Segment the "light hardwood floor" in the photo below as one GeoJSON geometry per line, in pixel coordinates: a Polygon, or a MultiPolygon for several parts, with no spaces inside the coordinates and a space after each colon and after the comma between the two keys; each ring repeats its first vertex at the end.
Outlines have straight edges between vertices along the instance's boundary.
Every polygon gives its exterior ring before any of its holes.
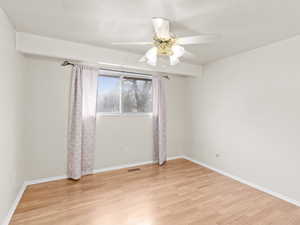
{"type": "Polygon", "coordinates": [[[300,208],[221,175],[184,159],[169,161],[164,167],[159,168],[155,165],[140,166],[140,171],[129,172],[125,169],[88,176],[77,182],[69,180],[62,180],[29,186],[26,191],[11,221],[11,225],[300,225],[300,208]]]}

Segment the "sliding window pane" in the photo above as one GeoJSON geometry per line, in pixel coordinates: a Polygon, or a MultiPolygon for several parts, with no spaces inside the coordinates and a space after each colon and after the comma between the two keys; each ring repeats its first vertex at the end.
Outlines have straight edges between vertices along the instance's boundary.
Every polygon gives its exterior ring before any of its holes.
{"type": "Polygon", "coordinates": [[[123,78],[122,93],[122,106],[123,112],[128,113],[134,113],[145,112],[147,113],[152,112],[152,81],[153,80],[140,78],[125,77],[123,78]]]}
{"type": "Polygon", "coordinates": [[[99,76],[98,79],[98,90],[97,107],[97,111],[101,113],[119,113],[120,111],[120,79],[119,77],[107,76],[99,76]]]}

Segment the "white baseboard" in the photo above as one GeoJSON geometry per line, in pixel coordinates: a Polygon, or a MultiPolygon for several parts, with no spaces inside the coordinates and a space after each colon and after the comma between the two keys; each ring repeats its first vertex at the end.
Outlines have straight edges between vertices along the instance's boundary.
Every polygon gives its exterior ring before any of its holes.
{"type": "Polygon", "coordinates": [[[252,187],[256,189],[266,193],[283,200],[300,207],[300,202],[296,200],[290,198],[284,195],[273,191],[261,186],[247,181],[237,176],[233,175],[208,165],[205,163],[198,161],[186,156],[183,156],[184,159],[191,161],[197,164],[207,168],[225,176],[229,177],[235,180],[252,187]]]}
{"type": "MultiPolygon", "coordinates": [[[[8,225],[20,201],[25,190],[28,185],[38,184],[58,180],[65,179],[68,177],[65,175],[61,176],[57,176],[45,178],[42,178],[33,180],[25,181],[19,191],[16,198],[7,215],[3,223],[3,225],[8,225]]],[[[110,171],[127,168],[132,167],[140,166],[148,164],[154,163],[154,161],[145,161],[143,162],[136,163],[130,164],[126,164],[118,166],[99,169],[95,169],[94,172],[95,174],[98,173],[110,171]]],[[[172,160],[182,158],[184,158],[184,156],[175,156],[173,157],[168,157],[168,160],[172,160]]]]}
{"type": "Polygon", "coordinates": [[[27,181],[23,182],[27,185],[25,186],[36,184],[48,182],[53,181],[64,179],[68,178],[67,177],[66,175],[62,176],[57,176],[45,178],[43,178],[32,180],[27,181]]]}
{"type": "MultiPolygon", "coordinates": [[[[113,171],[115,170],[127,168],[139,166],[155,163],[154,161],[146,161],[137,163],[130,164],[126,164],[118,166],[113,167],[109,167],[100,169],[95,169],[94,171],[95,175],[96,173],[100,173],[109,171],[113,171]]],[[[168,157],[167,161],[168,160],[172,160],[182,158],[184,158],[184,156],[177,156],[173,157],[168,157]]]]}
{"type": "Polygon", "coordinates": [[[11,207],[9,210],[9,211],[6,217],[3,222],[3,225],[9,225],[9,224],[14,213],[22,197],[27,185],[24,183],[26,182],[24,182],[21,187],[18,193],[17,194],[16,198],[11,207]]]}
{"type": "MultiPolygon", "coordinates": [[[[212,170],[225,176],[229,177],[242,183],[250,186],[261,191],[288,202],[300,207],[300,202],[297,201],[287,197],[286,196],[263,187],[252,183],[245,180],[241,178],[215,168],[204,163],[193,159],[189,157],[185,156],[177,156],[173,157],[168,157],[168,160],[172,160],[182,158],[193,162],[197,164],[212,170]]],[[[17,195],[16,199],[8,213],[8,214],[3,224],[4,225],[8,225],[17,206],[18,205],[25,190],[28,185],[37,184],[52,181],[58,180],[65,179],[68,177],[66,176],[54,176],[56,177],[43,178],[29,181],[25,181],[17,195]]],[[[134,167],[153,163],[155,162],[151,161],[146,161],[144,162],[129,164],[127,164],[118,166],[105,168],[101,169],[96,169],[95,168],[94,173],[98,173],[110,171],[127,168],[130,167],[134,167]]]]}
{"type": "MultiPolygon", "coordinates": [[[[105,172],[132,167],[140,166],[149,164],[156,163],[153,161],[146,161],[142,162],[128,164],[124,164],[119,166],[109,167],[98,169],[94,169],[93,173],[95,174],[105,172]]],[[[65,179],[68,177],[65,175],[61,176],[57,176],[45,178],[43,178],[27,181],[25,182],[26,186],[29,185],[42,183],[59,180],[64,179],[65,179]]],[[[182,158],[184,158],[184,156],[176,156],[172,157],[168,157],[167,161],[168,160],[172,160],[182,158]]]]}

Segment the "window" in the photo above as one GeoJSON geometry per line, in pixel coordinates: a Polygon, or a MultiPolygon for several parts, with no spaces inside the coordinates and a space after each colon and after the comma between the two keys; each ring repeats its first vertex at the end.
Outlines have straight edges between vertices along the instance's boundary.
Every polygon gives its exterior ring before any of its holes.
{"type": "Polygon", "coordinates": [[[116,77],[108,76],[99,76],[98,79],[98,86],[97,111],[99,112],[110,113],[114,113],[119,112],[120,106],[120,99],[119,101],[120,96],[119,91],[120,93],[120,78],[116,77]]]}
{"type": "Polygon", "coordinates": [[[114,76],[100,75],[98,78],[98,89],[97,108],[97,112],[105,114],[136,113],[152,113],[152,80],[147,78],[142,77],[120,76],[114,76]]]}

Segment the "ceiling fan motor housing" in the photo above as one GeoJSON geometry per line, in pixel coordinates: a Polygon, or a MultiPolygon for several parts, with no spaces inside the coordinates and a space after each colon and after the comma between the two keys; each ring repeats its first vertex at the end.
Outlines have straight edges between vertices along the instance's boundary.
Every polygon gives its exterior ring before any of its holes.
{"type": "Polygon", "coordinates": [[[169,39],[154,37],[154,43],[155,45],[158,49],[158,54],[160,55],[169,56],[173,55],[172,47],[175,43],[176,42],[175,38],[167,38],[169,39]]]}

